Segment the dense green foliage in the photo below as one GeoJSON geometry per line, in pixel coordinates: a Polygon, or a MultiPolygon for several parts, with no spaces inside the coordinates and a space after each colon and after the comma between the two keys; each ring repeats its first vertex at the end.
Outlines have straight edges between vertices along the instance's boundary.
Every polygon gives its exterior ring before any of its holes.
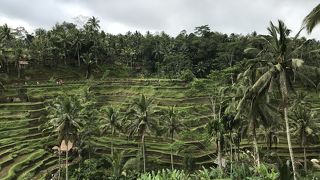
{"type": "MultiPolygon", "coordinates": [[[[96,17],[91,17],[82,27],[69,22],[57,23],[51,30],[45,30],[40,28],[31,34],[26,31],[21,27],[13,29],[7,26],[6,24],[0,27],[1,71],[16,77],[27,77],[31,76],[30,69],[38,69],[49,68],[53,70],[59,70],[60,66],[69,67],[78,67],[86,70],[82,75],[88,78],[92,75],[96,75],[100,77],[105,73],[115,76],[150,76],[174,78],[181,78],[187,80],[192,79],[193,74],[197,77],[207,77],[211,71],[223,70],[238,64],[244,60],[254,57],[253,53],[244,51],[247,47],[251,47],[260,49],[267,45],[262,41],[257,41],[257,39],[265,38],[271,40],[269,36],[259,35],[254,32],[252,34],[244,35],[233,34],[229,35],[213,31],[206,25],[195,28],[195,32],[189,33],[183,31],[175,37],[170,36],[164,32],[153,34],[149,33],[143,34],[139,32],[129,32],[124,35],[112,35],[100,30],[99,21],[96,17]],[[27,70],[19,66],[19,61],[28,61],[27,70]],[[126,73],[120,73],[122,68],[126,73]]],[[[309,52],[318,48],[319,42],[302,38],[298,39],[289,39],[295,43],[306,43],[298,52],[305,52],[299,54],[299,58],[304,59],[307,64],[320,66],[318,60],[319,54],[315,52],[310,54],[309,52]]],[[[236,74],[240,71],[236,69],[230,69],[230,74],[236,74]]]]}

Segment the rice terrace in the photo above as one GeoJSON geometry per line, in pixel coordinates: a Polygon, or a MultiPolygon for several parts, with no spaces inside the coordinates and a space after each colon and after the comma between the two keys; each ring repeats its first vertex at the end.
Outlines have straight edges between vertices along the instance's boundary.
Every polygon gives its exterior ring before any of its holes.
{"type": "Polygon", "coordinates": [[[9,180],[208,180],[216,179],[231,180],[320,180],[320,4],[316,0],[278,1],[274,0],[257,2],[222,0],[211,1],[200,0],[195,2],[178,0],[166,1],[126,0],[90,1],[76,0],[64,1],[56,0],[27,2],[19,0],[0,2],[0,179],[9,180]]]}

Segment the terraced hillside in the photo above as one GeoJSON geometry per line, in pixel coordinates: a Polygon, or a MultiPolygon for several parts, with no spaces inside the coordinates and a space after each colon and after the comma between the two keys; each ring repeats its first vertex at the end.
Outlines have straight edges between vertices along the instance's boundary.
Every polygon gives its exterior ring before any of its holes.
{"type": "MultiPolygon", "coordinates": [[[[59,94],[67,92],[70,93],[79,93],[80,89],[84,84],[84,82],[78,81],[70,81],[61,85],[43,83],[25,86],[19,90],[14,86],[7,86],[0,108],[0,179],[41,179],[57,170],[58,158],[51,150],[51,146],[46,146],[53,143],[49,139],[47,134],[42,133],[41,126],[47,119],[45,117],[46,113],[45,104],[59,94]]],[[[184,151],[177,152],[174,156],[175,164],[176,168],[183,166],[183,161],[187,154],[192,157],[197,167],[213,165],[216,150],[212,143],[204,145],[205,125],[210,117],[209,105],[209,101],[206,95],[199,93],[190,93],[188,84],[178,80],[149,80],[127,79],[114,79],[107,81],[94,82],[93,90],[97,98],[98,107],[111,105],[119,106],[123,112],[134,98],[143,92],[146,96],[155,98],[155,104],[157,109],[163,109],[173,105],[186,115],[183,121],[193,133],[185,132],[175,139],[181,141],[184,151]]],[[[165,137],[148,136],[146,138],[146,145],[148,157],[148,165],[153,168],[169,167],[170,163],[170,141],[165,137]]],[[[138,138],[128,140],[127,135],[96,137],[93,143],[97,150],[95,155],[102,155],[106,153],[110,153],[110,145],[112,140],[114,146],[118,149],[131,149],[132,155],[135,155],[139,144],[138,138]]],[[[285,137],[283,134],[277,147],[277,151],[280,156],[288,156],[287,146],[285,137]]],[[[309,157],[317,157],[320,152],[320,145],[312,145],[308,147],[309,157]]],[[[294,150],[296,157],[302,157],[304,151],[295,140],[294,150]]],[[[241,144],[241,148],[251,148],[252,145],[250,141],[244,139],[241,144]]],[[[320,102],[319,98],[312,98],[315,104],[314,108],[320,110],[320,102]]],[[[263,141],[260,141],[261,146],[265,146],[263,141]]]]}

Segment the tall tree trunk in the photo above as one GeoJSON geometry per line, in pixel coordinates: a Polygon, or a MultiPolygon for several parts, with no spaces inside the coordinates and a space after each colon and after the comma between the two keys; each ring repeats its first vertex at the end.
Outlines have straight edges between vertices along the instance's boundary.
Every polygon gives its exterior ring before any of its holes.
{"type": "MultiPolygon", "coordinates": [[[[230,168],[231,176],[233,173],[233,150],[232,139],[231,135],[232,137],[232,133],[230,130],[229,134],[230,138],[230,161],[231,159],[230,168]]],[[[231,178],[232,180],[232,177],[231,178]]]]}
{"type": "Polygon", "coordinates": [[[146,171],[146,162],[145,147],[145,136],[143,133],[142,138],[142,148],[143,162],[143,168],[145,174],[146,171]]]}
{"type": "Polygon", "coordinates": [[[68,142],[65,144],[67,144],[66,155],[66,159],[65,163],[66,169],[66,177],[65,175],[66,179],[67,180],[68,180],[68,142]]]}
{"type": "Polygon", "coordinates": [[[252,130],[253,136],[253,141],[255,152],[255,161],[257,162],[255,162],[257,165],[257,167],[260,167],[260,159],[258,146],[256,134],[256,123],[254,119],[253,122],[253,126],[252,130]]]}
{"type": "Polygon", "coordinates": [[[306,151],[306,147],[305,144],[303,149],[304,151],[304,169],[306,173],[307,171],[307,164],[306,151]]]}
{"type": "Polygon", "coordinates": [[[171,155],[170,153],[171,159],[171,167],[173,171],[174,167],[174,163],[173,165],[174,162],[173,157],[173,147],[172,149],[173,141],[173,132],[171,132],[171,155]]]}
{"type": "MultiPolygon", "coordinates": [[[[113,147],[113,139],[111,141],[111,156],[113,157],[114,152],[113,147]]],[[[114,127],[112,127],[112,138],[115,138],[114,137],[114,127]]]]}
{"type": "Polygon", "coordinates": [[[9,74],[9,61],[7,57],[5,57],[6,67],[7,74],[9,74]]]}
{"type": "Polygon", "coordinates": [[[79,50],[80,51],[79,49],[77,52],[78,65],[80,68],[81,65],[80,54],[79,50]]]}
{"type": "MultiPolygon", "coordinates": [[[[218,136],[218,165],[221,171],[222,169],[222,156],[221,149],[222,151],[221,146],[221,133],[219,129],[218,136]]],[[[221,107],[222,109],[221,104],[220,102],[219,107],[219,112],[218,116],[219,126],[221,122],[221,107]]],[[[215,103],[214,105],[214,111],[215,109],[215,103]]]]}
{"type": "Polygon", "coordinates": [[[59,162],[58,175],[58,180],[60,180],[61,172],[61,153],[60,148],[59,146],[58,152],[59,158],[59,160],[58,164],[59,162]]]}
{"type": "Polygon", "coordinates": [[[217,141],[218,155],[218,167],[221,171],[222,169],[222,162],[221,147],[221,134],[219,131],[217,135],[218,141],[217,139],[218,143],[217,141]]]}
{"type": "Polygon", "coordinates": [[[241,160],[240,159],[240,145],[241,139],[239,139],[239,142],[237,144],[237,161],[241,160]]]}
{"type": "Polygon", "coordinates": [[[18,77],[20,80],[21,74],[21,68],[19,64],[18,65],[18,69],[17,67],[18,71],[18,77]]]}
{"type": "Polygon", "coordinates": [[[286,73],[284,69],[281,69],[280,74],[280,84],[282,99],[283,103],[284,117],[286,128],[286,133],[287,137],[288,145],[289,152],[292,165],[294,180],[297,180],[297,174],[295,166],[294,156],[292,147],[290,131],[288,115],[288,99],[287,78],[285,73],[286,73]]]}
{"type": "Polygon", "coordinates": [[[89,64],[88,63],[87,68],[86,78],[89,79],[91,75],[91,65],[89,64]]]}

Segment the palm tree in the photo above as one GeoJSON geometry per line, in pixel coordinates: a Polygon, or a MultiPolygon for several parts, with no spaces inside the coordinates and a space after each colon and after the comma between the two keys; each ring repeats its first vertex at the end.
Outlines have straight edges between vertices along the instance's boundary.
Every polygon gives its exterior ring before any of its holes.
{"type": "Polygon", "coordinates": [[[126,154],[131,153],[125,150],[119,151],[121,150],[113,150],[114,153],[112,155],[108,155],[107,154],[106,159],[112,166],[112,177],[117,180],[120,179],[122,179],[123,176],[125,176],[125,171],[129,169],[134,169],[134,167],[136,167],[137,162],[137,158],[128,158],[127,159],[126,154]]]}
{"type": "Polygon", "coordinates": [[[11,28],[6,24],[2,25],[4,26],[0,26],[0,33],[1,49],[6,65],[7,74],[8,72],[9,74],[9,53],[10,55],[13,50],[12,49],[12,43],[15,37],[13,32],[11,28]]]}
{"type": "MultiPolygon", "coordinates": [[[[290,31],[280,19],[276,27],[271,21],[268,29],[270,36],[266,38],[262,36],[258,37],[261,41],[265,42],[265,48],[258,53],[258,57],[265,58],[263,59],[269,61],[268,67],[264,68],[264,72],[249,89],[246,93],[245,96],[246,99],[253,99],[259,97],[263,94],[273,90],[273,86],[276,82],[278,85],[279,89],[278,89],[282,97],[281,104],[282,105],[283,117],[285,122],[286,132],[290,157],[292,164],[292,168],[295,180],[297,179],[297,174],[294,162],[294,157],[292,147],[291,138],[288,115],[289,88],[293,89],[291,80],[293,77],[293,75],[303,78],[309,81],[300,71],[303,66],[303,60],[299,59],[294,59],[294,57],[299,50],[302,46],[295,47],[296,44],[292,43],[289,38],[290,31]]],[[[299,32],[294,39],[298,38],[299,32]]]]}
{"type": "Polygon", "coordinates": [[[222,106],[221,108],[221,103],[219,103],[218,115],[218,119],[217,116],[216,99],[215,99],[212,97],[209,98],[211,107],[212,118],[207,125],[207,128],[209,135],[215,139],[218,152],[218,167],[221,171],[222,169],[222,144],[221,146],[222,134],[224,133],[224,129],[223,124],[221,121],[221,112],[222,106]]]}
{"type": "Polygon", "coordinates": [[[14,33],[13,33],[11,28],[7,26],[9,25],[5,24],[4,25],[0,27],[0,37],[1,41],[5,41],[8,42],[14,39],[14,33]]]}
{"type": "MultiPolygon", "coordinates": [[[[275,109],[269,102],[269,97],[267,93],[263,92],[253,97],[248,98],[245,92],[242,98],[239,102],[237,108],[237,114],[235,119],[240,119],[243,115],[245,117],[241,119],[248,119],[244,124],[243,122],[242,133],[245,134],[249,131],[247,130],[250,129],[252,134],[253,139],[254,151],[256,163],[259,168],[260,162],[259,149],[257,139],[257,135],[256,131],[261,124],[266,128],[271,126],[276,123],[277,116],[278,115],[274,113],[275,109]]],[[[247,91],[251,88],[258,78],[258,76],[263,68],[264,62],[258,59],[255,59],[247,62],[247,68],[244,73],[239,75],[239,80],[238,84],[243,87],[250,87],[245,89],[247,91]]]]}
{"type": "Polygon", "coordinates": [[[87,24],[91,29],[92,30],[96,30],[100,29],[100,24],[99,26],[100,20],[99,19],[93,16],[92,17],[88,19],[87,24]]]}
{"type": "Polygon", "coordinates": [[[92,67],[92,66],[95,62],[92,56],[92,53],[86,53],[82,55],[83,62],[87,65],[86,78],[89,79],[91,75],[92,67]]]}
{"type": "Polygon", "coordinates": [[[317,124],[317,122],[316,113],[312,112],[310,103],[307,103],[305,99],[306,97],[307,96],[300,93],[298,93],[298,95],[297,100],[300,102],[294,103],[294,104],[292,108],[293,116],[293,124],[294,122],[296,128],[293,134],[298,136],[300,144],[303,148],[304,152],[304,170],[307,171],[307,166],[306,149],[308,142],[309,141],[316,136],[316,133],[319,128],[317,124]]]}
{"type": "Polygon", "coordinates": [[[136,134],[140,135],[142,147],[143,165],[143,169],[145,173],[146,170],[146,156],[145,139],[146,133],[151,131],[152,130],[157,129],[158,125],[158,124],[152,116],[155,113],[153,107],[153,99],[149,98],[147,98],[143,93],[139,98],[134,101],[129,110],[127,114],[128,119],[129,118],[133,120],[132,121],[129,126],[129,136],[133,136],[131,135],[136,134]]]}
{"type": "Polygon", "coordinates": [[[177,112],[175,110],[175,106],[172,106],[170,109],[166,110],[164,117],[165,121],[165,127],[167,130],[167,134],[170,136],[171,140],[171,150],[170,154],[171,160],[171,166],[172,170],[174,169],[173,152],[173,148],[172,148],[174,140],[174,134],[179,132],[183,129],[183,125],[179,120],[179,116],[177,112]]]}
{"type": "Polygon", "coordinates": [[[78,143],[78,154],[80,158],[83,151],[88,151],[89,159],[91,158],[91,153],[93,150],[92,140],[94,136],[98,136],[99,134],[99,112],[96,107],[96,98],[94,94],[91,89],[92,85],[89,81],[83,88],[82,94],[80,96],[80,101],[82,105],[82,108],[80,113],[82,120],[81,125],[82,123],[82,126],[79,132],[78,143]]]}
{"type": "MultiPolygon", "coordinates": [[[[101,123],[102,125],[100,126],[102,130],[104,133],[108,130],[111,129],[111,134],[113,138],[116,130],[120,130],[121,128],[120,120],[121,120],[120,114],[118,109],[116,109],[110,106],[105,109],[102,110],[103,116],[101,119],[101,123]]],[[[113,141],[111,141],[111,155],[113,155],[113,141]]]]}
{"type": "Polygon", "coordinates": [[[48,108],[49,112],[48,116],[50,120],[49,120],[48,124],[58,136],[58,142],[60,145],[63,140],[65,141],[67,146],[66,155],[66,179],[68,179],[68,146],[69,142],[73,142],[72,143],[76,142],[79,130],[81,126],[80,115],[81,105],[79,100],[74,96],[59,96],[53,101],[52,105],[48,108]]]}
{"type": "Polygon", "coordinates": [[[317,25],[320,23],[320,4],[319,4],[304,18],[303,22],[303,26],[305,26],[308,33],[311,33],[312,31],[315,27],[317,25]]]}
{"type": "Polygon", "coordinates": [[[81,66],[80,53],[82,48],[83,42],[84,44],[84,39],[81,31],[79,30],[77,30],[74,34],[74,38],[72,43],[72,47],[75,48],[75,53],[77,56],[78,64],[79,68],[81,66]]]}

